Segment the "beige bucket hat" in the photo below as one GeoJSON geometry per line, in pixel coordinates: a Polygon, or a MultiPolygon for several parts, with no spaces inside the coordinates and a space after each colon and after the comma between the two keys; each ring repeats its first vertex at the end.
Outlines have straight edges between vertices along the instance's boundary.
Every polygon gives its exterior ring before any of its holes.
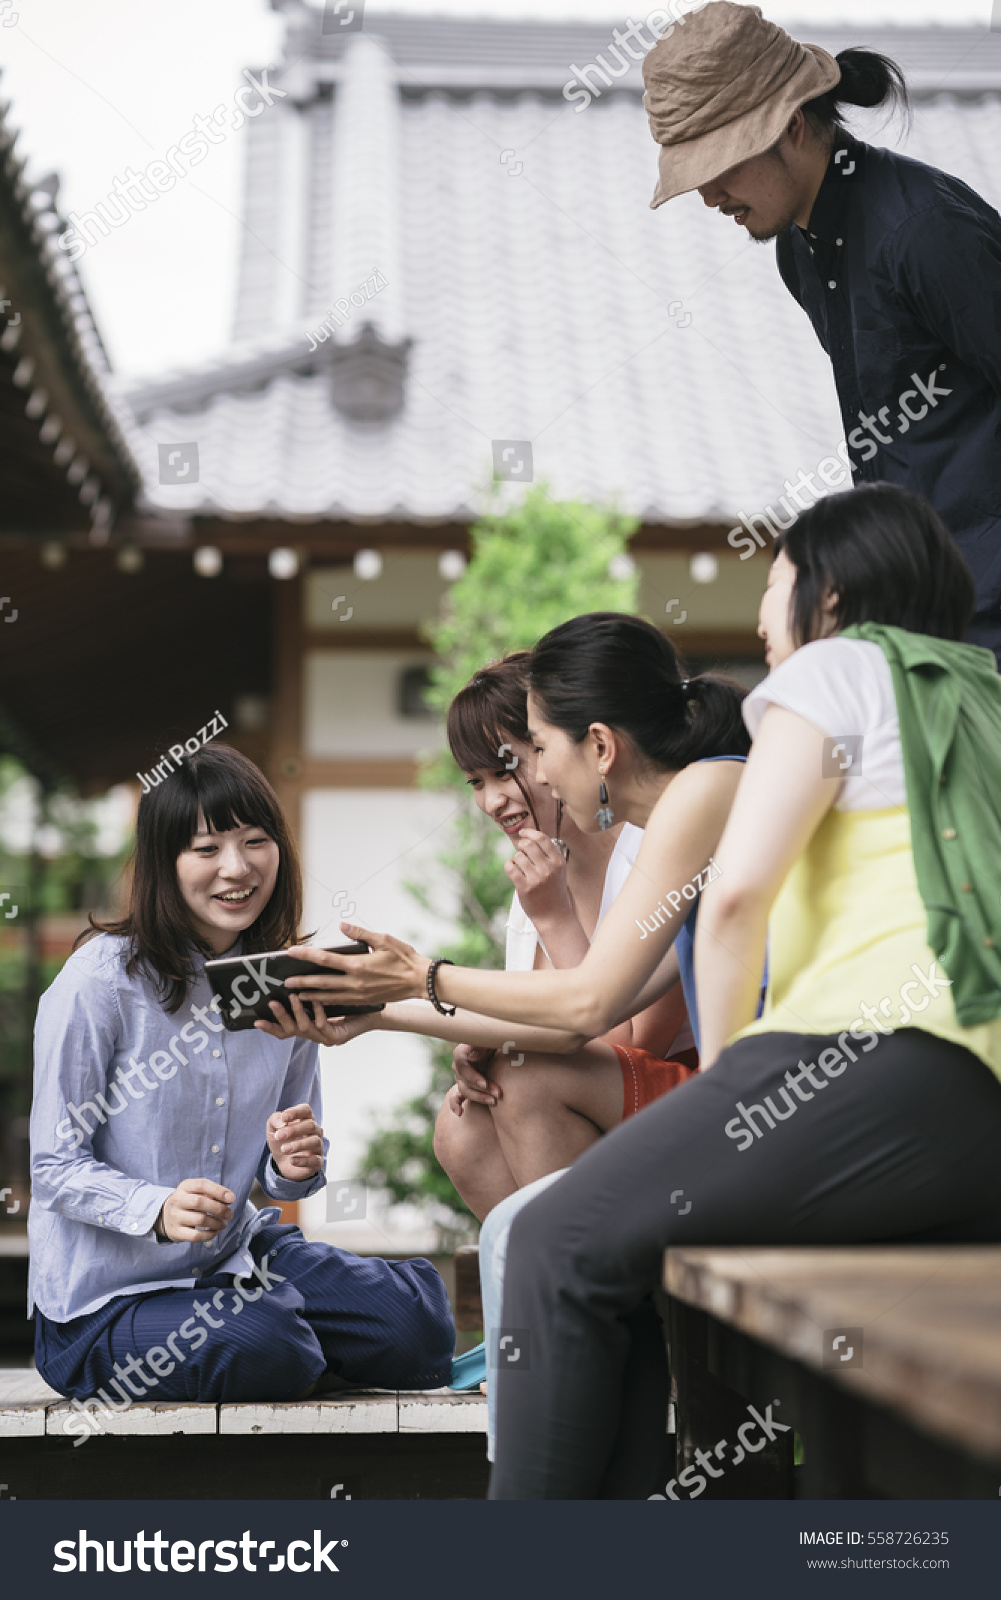
{"type": "Polygon", "coordinates": [[[644,57],[645,104],[653,137],[660,146],[659,181],[650,208],[707,183],[739,163],[763,153],[778,142],[791,115],[799,106],[831,89],[842,77],[837,61],[818,45],[799,43],[777,25],[765,19],[759,7],[713,0],[680,19],[644,57]]]}

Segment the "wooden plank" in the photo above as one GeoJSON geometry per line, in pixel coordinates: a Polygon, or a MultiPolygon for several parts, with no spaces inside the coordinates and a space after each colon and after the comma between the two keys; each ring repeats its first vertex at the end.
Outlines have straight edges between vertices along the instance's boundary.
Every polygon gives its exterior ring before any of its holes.
{"type": "Polygon", "coordinates": [[[477,1246],[461,1246],[456,1250],[454,1258],[455,1289],[454,1294],[454,1314],[456,1329],[464,1332],[483,1330],[483,1315],[477,1246]]]}
{"type": "Polygon", "coordinates": [[[450,1434],[455,1433],[486,1433],[486,1398],[479,1394],[456,1394],[447,1389],[433,1391],[401,1393],[399,1397],[399,1430],[401,1434],[426,1433],[450,1434]]]}
{"type": "Polygon", "coordinates": [[[670,1294],[776,1349],[864,1399],[898,1412],[926,1431],[992,1461],[1001,1462],[1001,1248],[990,1246],[920,1246],[790,1249],[673,1249],[666,1253],[664,1283],[670,1294]],[[832,1332],[861,1328],[863,1348],[850,1365],[831,1364],[830,1347],[832,1332]]]}
{"type": "Polygon", "coordinates": [[[377,1392],[286,1403],[245,1403],[219,1406],[219,1433],[226,1435],[291,1434],[343,1434],[396,1433],[398,1429],[397,1398],[395,1392],[377,1392]]]}
{"type": "Polygon", "coordinates": [[[0,1372],[0,1437],[7,1438],[45,1435],[46,1427],[46,1407],[61,1397],[43,1381],[32,1368],[0,1372]]]}
{"type": "MultiPolygon", "coordinates": [[[[160,1404],[139,1403],[118,1412],[101,1405],[86,1408],[86,1415],[93,1416],[99,1436],[155,1436],[166,1437],[176,1434],[215,1435],[218,1427],[217,1409],[215,1405],[195,1402],[173,1402],[160,1404]]],[[[70,1418],[81,1416],[80,1412],[68,1402],[61,1401],[47,1410],[45,1432],[49,1435],[66,1435],[66,1423],[70,1418]]],[[[73,1432],[80,1438],[79,1426],[75,1422],[73,1432]]]]}

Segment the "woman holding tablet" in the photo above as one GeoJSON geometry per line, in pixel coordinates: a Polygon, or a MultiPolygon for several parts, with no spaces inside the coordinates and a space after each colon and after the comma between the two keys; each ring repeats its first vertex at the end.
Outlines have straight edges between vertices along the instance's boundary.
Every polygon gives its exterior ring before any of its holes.
{"type": "Polygon", "coordinates": [[[298,934],[302,886],[295,848],[276,796],[256,766],[235,750],[213,744],[198,751],[140,801],[129,912],[120,922],[100,927],[71,956],[40,1002],[35,1038],[35,1093],[31,1119],[32,1175],[30,1303],[36,1308],[36,1365],[59,1393],[120,1409],[138,1398],[220,1400],[296,1398],[319,1385],[434,1386],[448,1377],[455,1334],[443,1283],[429,1263],[363,1260],[303,1236],[248,1200],[254,1178],[277,1201],[309,1196],[326,1182],[316,1046],[225,1031],[204,969],[206,957],[280,949],[298,934]]]}
{"type": "MultiPolygon", "coordinates": [[[[502,1198],[539,1177],[565,1167],[602,1134],[690,1075],[696,1064],[674,953],[667,951],[650,994],[667,989],[638,1014],[590,1044],[577,1030],[528,1030],[464,1012],[445,1018],[425,1000],[404,1002],[369,1017],[305,1028],[307,1038],[337,1045],[368,1031],[413,1032],[458,1043],[454,1056],[455,1083],[439,1113],[435,1142],[437,1157],[471,1210],[481,1221],[502,1198]],[[677,1039],[686,1056],[680,1063],[672,1047],[677,1039]]],[[[642,832],[629,824],[583,833],[534,775],[534,759],[526,726],[527,652],[520,652],[483,668],[449,705],[446,730],[452,756],[466,775],[476,803],[518,847],[504,868],[516,890],[507,922],[506,970],[550,970],[576,965],[585,954],[594,931],[627,878],[642,839],[642,832]]],[[[288,1016],[276,1010],[276,1037],[292,1035],[288,1016]]]]}

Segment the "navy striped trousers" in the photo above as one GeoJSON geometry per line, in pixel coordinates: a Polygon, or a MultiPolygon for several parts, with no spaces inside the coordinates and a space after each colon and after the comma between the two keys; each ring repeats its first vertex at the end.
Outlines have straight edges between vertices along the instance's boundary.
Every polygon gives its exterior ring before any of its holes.
{"type": "Polygon", "coordinates": [[[257,1266],[253,1277],[235,1279],[227,1273],[204,1278],[195,1286],[117,1297],[92,1313],[58,1325],[36,1312],[36,1366],[43,1379],[64,1396],[81,1400],[94,1397],[117,1410],[138,1401],[196,1400],[205,1402],[278,1401],[296,1399],[327,1373],[345,1384],[394,1389],[439,1387],[448,1381],[456,1334],[444,1282],[431,1263],[422,1259],[395,1262],[357,1256],[303,1236],[298,1227],[274,1224],[262,1228],[249,1245],[257,1266]]]}

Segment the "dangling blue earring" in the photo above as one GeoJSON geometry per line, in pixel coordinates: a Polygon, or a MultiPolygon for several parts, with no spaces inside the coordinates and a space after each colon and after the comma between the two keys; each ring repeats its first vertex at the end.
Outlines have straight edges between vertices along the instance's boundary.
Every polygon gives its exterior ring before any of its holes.
{"type": "Polygon", "coordinates": [[[600,804],[595,816],[601,831],[605,831],[614,824],[614,813],[609,804],[609,797],[606,784],[603,778],[600,783],[599,798],[600,804]]]}

